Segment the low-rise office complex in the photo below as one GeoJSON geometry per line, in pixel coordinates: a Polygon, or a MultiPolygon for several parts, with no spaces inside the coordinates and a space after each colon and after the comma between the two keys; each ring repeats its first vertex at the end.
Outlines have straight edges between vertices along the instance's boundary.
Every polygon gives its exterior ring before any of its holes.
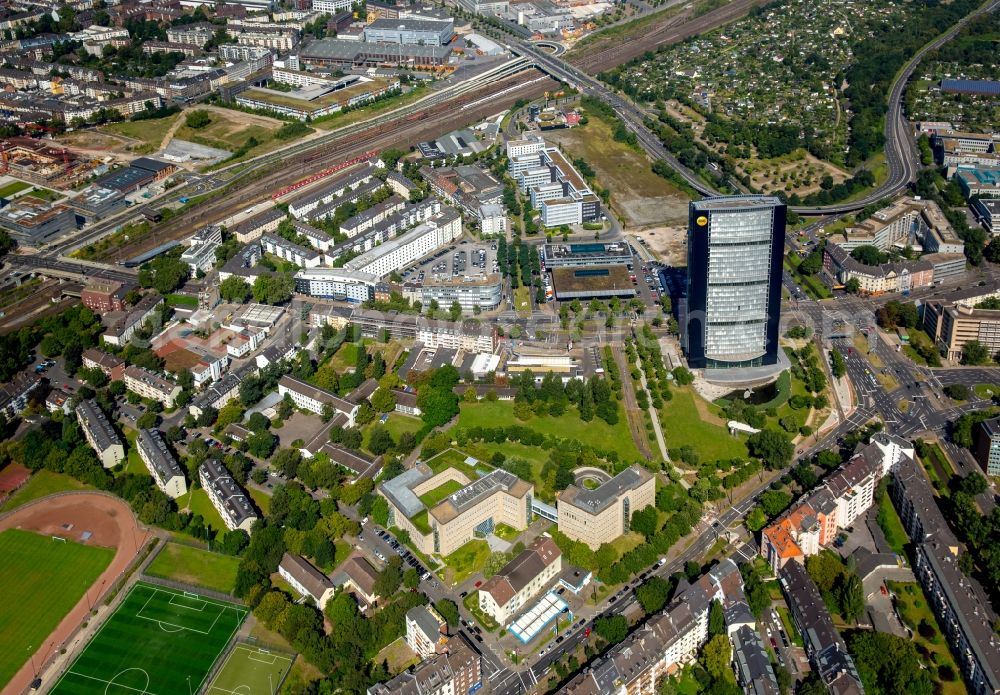
{"type": "Polygon", "coordinates": [[[203,488],[229,530],[241,529],[249,534],[258,517],[245,493],[239,486],[222,463],[216,459],[208,459],[199,468],[199,479],[203,488]]]}
{"type": "Polygon", "coordinates": [[[450,466],[436,472],[425,462],[380,485],[379,492],[388,502],[390,511],[389,525],[395,525],[408,531],[417,549],[426,554],[448,555],[476,536],[489,534],[500,522],[518,530],[526,528],[531,519],[531,502],[534,495],[533,485],[504,470],[490,470],[474,459],[467,459],[461,470],[450,466]],[[442,490],[455,490],[441,498],[442,490]]]}
{"type": "Polygon", "coordinates": [[[644,508],[655,504],[655,477],[643,468],[633,465],[592,491],[572,484],[557,495],[558,524],[560,531],[573,540],[581,541],[596,550],[601,544],[611,542],[629,531],[631,514],[644,508]]]}
{"type": "Polygon", "coordinates": [[[86,439],[105,468],[111,468],[121,463],[125,458],[124,447],[120,438],[111,423],[94,400],[90,399],[80,402],[76,409],[76,416],[86,439]]]}
{"type": "Polygon", "coordinates": [[[140,458],[146,466],[157,485],[165,494],[174,499],[187,493],[187,483],[182,470],[158,430],[152,429],[140,429],[136,439],[137,448],[140,458]]]}
{"type": "Polygon", "coordinates": [[[289,375],[285,375],[280,378],[278,385],[278,392],[282,398],[287,394],[291,397],[296,406],[317,414],[321,414],[325,406],[329,406],[335,414],[340,413],[347,418],[348,426],[353,426],[359,405],[342,398],[332,393],[289,375]]]}

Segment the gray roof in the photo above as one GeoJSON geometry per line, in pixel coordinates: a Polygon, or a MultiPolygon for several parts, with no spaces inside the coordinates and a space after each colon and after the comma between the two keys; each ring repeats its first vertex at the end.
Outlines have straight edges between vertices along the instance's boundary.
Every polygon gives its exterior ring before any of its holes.
{"type": "Polygon", "coordinates": [[[306,247],[289,241],[275,234],[266,233],[261,236],[261,244],[269,243],[275,247],[283,249],[306,260],[311,260],[317,258],[322,254],[310,247],[306,247]]]}
{"type": "Polygon", "coordinates": [[[608,507],[627,491],[635,489],[650,479],[651,474],[644,469],[632,465],[618,474],[594,490],[587,490],[571,484],[559,497],[559,504],[566,503],[591,514],[599,513],[608,507]]]}
{"type": "Polygon", "coordinates": [[[106,451],[110,446],[122,444],[114,428],[94,399],[89,399],[80,402],[76,409],[76,414],[79,422],[90,434],[92,439],[95,443],[96,448],[101,452],[106,451]]]}
{"type": "Polygon", "coordinates": [[[440,633],[440,623],[436,617],[430,612],[426,606],[421,605],[411,608],[406,614],[407,619],[417,624],[421,631],[431,639],[435,639],[440,633]]]}
{"type": "Polygon", "coordinates": [[[353,411],[357,406],[356,404],[344,399],[333,393],[315,386],[302,380],[289,375],[283,375],[279,381],[279,385],[293,391],[314,399],[331,405],[336,411],[347,414],[353,411]]]}
{"type": "Polygon", "coordinates": [[[329,578],[300,556],[289,553],[285,553],[279,565],[283,569],[300,583],[314,599],[319,600],[327,589],[333,589],[333,583],[329,578]]]}
{"type": "Polygon", "coordinates": [[[146,453],[146,458],[152,463],[153,474],[163,485],[173,477],[178,476],[183,477],[183,473],[178,463],[169,450],[159,431],[155,429],[140,429],[137,438],[137,446],[146,453]]]}
{"type": "Polygon", "coordinates": [[[412,488],[434,476],[427,466],[417,466],[404,472],[398,476],[382,484],[380,490],[408,519],[426,508],[422,501],[412,492],[412,488]]]}
{"type": "Polygon", "coordinates": [[[368,25],[367,29],[388,30],[404,29],[410,31],[421,31],[440,32],[453,25],[453,20],[432,20],[403,18],[395,19],[379,18],[368,25]]]}
{"type": "MultiPolygon", "coordinates": [[[[354,61],[372,52],[381,54],[385,49],[385,44],[370,44],[353,40],[335,39],[320,39],[309,43],[300,50],[300,57],[307,62],[310,58],[320,60],[354,61]]],[[[451,46],[423,45],[414,44],[398,45],[394,44],[391,49],[394,55],[399,55],[404,59],[410,57],[430,57],[443,60],[451,53],[451,46]]]]}
{"type": "Polygon", "coordinates": [[[278,208],[272,208],[249,218],[240,223],[234,228],[234,232],[238,234],[244,234],[286,217],[286,213],[282,210],[278,208]]]}
{"type": "Polygon", "coordinates": [[[220,512],[227,516],[233,526],[238,527],[248,520],[254,520],[258,517],[247,497],[222,463],[216,459],[209,459],[204,462],[199,469],[199,474],[202,482],[206,488],[210,488],[222,502],[220,512]]]}
{"type": "Polygon", "coordinates": [[[760,635],[749,627],[743,626],[731,636],[733,649],[733,658],[739,681],[748,695],[776,695],[780,692],[774,672],[760,635]]]}
{"type": "Polygon", "coordinates": [[[493,494],[499,489],[509,489],[519,482],[519,478],[510,472],[497,468],[485,476],[471,483],[467,486],[452,494],[448,499],[459,512],[473,506],[484,498],[493,494]]]}

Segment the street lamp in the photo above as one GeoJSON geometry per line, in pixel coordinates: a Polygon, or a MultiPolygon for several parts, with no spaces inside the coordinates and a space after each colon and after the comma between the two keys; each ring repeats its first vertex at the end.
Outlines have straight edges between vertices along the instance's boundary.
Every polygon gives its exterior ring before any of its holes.
{"type": "Polygon", "coordinates": [[[38,671],[35,665],[33,647],[29,645],[27,649],[31,663],[32,671],[34,675],[33,677],[37,679],[38,671]]]}

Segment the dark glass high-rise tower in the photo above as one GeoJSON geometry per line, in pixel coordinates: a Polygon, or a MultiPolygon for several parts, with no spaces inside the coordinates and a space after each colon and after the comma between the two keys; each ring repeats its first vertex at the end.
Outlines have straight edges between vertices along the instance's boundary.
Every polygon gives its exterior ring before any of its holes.
{"type": "Polygon", "coordinates": [[[683,346],[691,368],[715,369],[756,367],[777,364],[786,205],[774,196],[742,195],[713,197],[693,202],[689,206],[687,295],[683,331],[683,346]]]}

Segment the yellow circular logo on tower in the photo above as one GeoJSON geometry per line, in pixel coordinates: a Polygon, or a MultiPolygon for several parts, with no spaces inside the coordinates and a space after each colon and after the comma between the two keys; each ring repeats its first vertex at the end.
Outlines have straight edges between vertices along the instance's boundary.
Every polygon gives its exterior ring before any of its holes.
{"type": "Polygon", "coordinates": [[[704,216],[699,216],[696,220],[696,221],[699,226],[703,226],[707,225],[708,219],[707,217],[703,215],[704,216]]]}

